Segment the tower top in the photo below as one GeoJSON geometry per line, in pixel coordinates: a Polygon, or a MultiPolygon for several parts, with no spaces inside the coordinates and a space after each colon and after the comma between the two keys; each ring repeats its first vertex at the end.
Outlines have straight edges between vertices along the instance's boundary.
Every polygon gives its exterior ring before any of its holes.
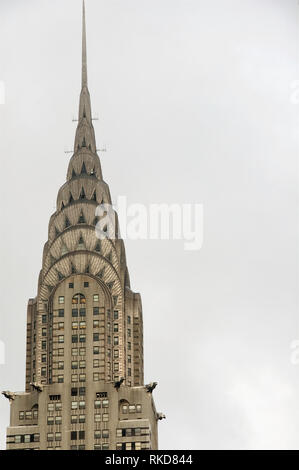
{"type": "Polygon", "coordinates": [[[85,1],[83,0],[83,4],[82,6],[83,10],[82,19],[82,88],[87,86],[87,58],[86,37],[86,24],[85,5],[85,1]]]}

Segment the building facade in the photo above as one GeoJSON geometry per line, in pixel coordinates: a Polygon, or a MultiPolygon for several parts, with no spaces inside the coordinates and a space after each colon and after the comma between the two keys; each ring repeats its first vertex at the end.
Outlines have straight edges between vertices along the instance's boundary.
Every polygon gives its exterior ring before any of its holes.
{"type": "Polygon", "coordinates": [[[7,430],[7,449],[116,450],[158,449],[157,422],[164,416],[156,412],[152,394],[156,383],[144,386],[143,355],[143,326],[141,297],[131,290],[124,244],[119,236],[117,214],[114,213],[116,235],[115,239],[108,237],[109,230],[102,222],[107,213],[98,214],[96,208],[102,204],[111,204],[109,187],[103,180],[101,166],[97,151],[87,79],[85,9],[83,3],[82,78],[78,121],[73,155],[69,163],[66,183],[59,189],[56,212],[50,218],[47,242],[44,247],[42,265],[38,283],[37,297],[28,302],[27,322],[26,391],[21,393],[2,392],[10,401],[11,410],[10,425],[7,430]]]}

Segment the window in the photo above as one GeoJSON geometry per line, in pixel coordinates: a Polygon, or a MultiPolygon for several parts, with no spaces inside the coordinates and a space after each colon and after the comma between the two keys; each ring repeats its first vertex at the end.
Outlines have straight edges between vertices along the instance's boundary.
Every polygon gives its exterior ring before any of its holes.
{"type": "Polygon", "coordinates": [[[98,373],[93,373],[93,380],[95,381],[99,381],[100,379],[100,374],[98,373]]]}
{"type": "Polygon", "coordinates": [[[97,409],[101,408],[101,400],[96,400],[94,403],[94,408],[97,409]]]}
{"type": "Polygon", "coordinates": [[[64,335],[59,335],[58,338],[58,343],[64,343],[64,335]]]}
{"type": "Polygon", "coordinates": [[[71,409],[74,410],[78,409],[78,402],[76,401],[72,401],[71,404],[71,409]]]}
{"type": "Polygon", "coordinates": [[[130,324],[131,324],[131,316],[127,316],[127,323],[130,324]]]}
{"type": "Polygon", "coordinates": [[[80,308],[80,316],[84,316],[85,318],[86,314],[86,308],[80,308]]]}
{"type": "Polygon", "coordinates": [[[128,376],[131,376],[131,368],[128,368],[128,376]]]}
{"type": "Polygon", "coordinates": [[[42,328],[42,336],[47,336],[47,329],[46,328],[42,328]]]}
{"type": "Polygon", "coordinates": [[[93,341],[99,341],[100,337],[99,338],[99,333],[94,333],[93,336],[93,341]]]}
{"type": "Polygon", "coordinates": [[[96,430],[94,433],[94,438],[96,439],[100,439],[101,437],[101,431],[100,430],[96,430]]]}
{"type": "Polygon", "coordinates": [[[100,325],[99,324],[99,320],[94,320],[93,322],[93,326],[94,328],[98,328],[100,325]]]}
{"type": "Polygon", "coordinates": [[[64,296],[59,296],[58,299],[58,303],[60,304],[64,304],[64,296]]]}
{"type": "Polygon", "coordinates": [[[47,315],[45,314],[43,315],[42,316],[42,322],[43,324],[47,323],[47,315]]]}
{"type": "Polygon", "coordinates": [[[128,363],[131,363],[131,355],[128,355],[128,363]]]}
{"type": "Polygon", "coordinates": [[[107,444],[104,443],[102,446],[102,450],[109,450],[109,444],[105,443],[107,444]]]}
{"type": "Polygon", "coordinates": [[[89,282],[84,282],[84,287],[89,287],[89,282]]]}
{"type": "Polygon", "coordinates": [[[48,403],[48,411],[54,411],[54,404],[52,403],[48,403]]]}
{"type": "Polygon", "coordinates": [[[64,362],[60,361],[59,363],[58,361],[58,369],[64,369],[64,362]]]}
{"type": "Polygon", "coordinates": [[[64,376],[62,375],[58,375],[58,383],[63,383],[64,381],[64,376]]]}
{"type": "Polygon", "coordinates": [[[52,416],[48,416],[47,419],[47,424],[49,425],[53,425],[54,423],[54,417],[52,416]]]}
{"type": "Polygon", "coordinates": [[[41,370],[41,376],[45,377],[46,375],[46,367],[42,367],[41,370]]]}
{"type": "Polygon", "coordinates": [[[98,294],[94,294],[93,296],[93,300],[94,302],[98,302],[99,300],[99,295],[98,294]]]}
{"type": "Polygon", "coordinates": [[[31,419],[32,419],[32,412],[30,411],[26,411],[25,414],[25,418],[26,420],[31,419]]]}
{"type": "Polygon", "coordinates": [[[116,432],[116,437],[122,437],[122,429],[117,429],[116,432]]]}
{"type": "Polygon", "coordinates": [[[78,324],[79,326],[78,322],[72,322],[72,329],[75,330],[73,329],[78,329],[78,324]]]}
{"type": "Polygon", "coordinates": [[[102,403],[103,408],[107,408],[109,405],[109,401],[110,400],[106,399],[104,400],[103,401],[103,405],[102,403]]]}
{"type": "Polygon", "coordinates": [[[47,347],[47,341],[44,340],[40,343],[42,344],[42,348],[44,351],[47,347]]]}
{"type": "Polygon", "coordinates": [[[77,418],[78,420],[77,415],[72,415],[71,418],[71,424],[76,424],[77,422],[77,418]]]}
{"type": "Polygon", "coordinates": [[[86,321],[80,321],[80,329],[86,329],[86,321]]]}
{"type": "Polygon", "coordinates": [[[79,404],[79,409],[85,409],[85,401],[80,401],[79,404]]]}
{"type": "Polygon", "coordinates": [[[93,350],[93,354],[97,354],[96,355],[100,353],[100,348],[98,346],[94,346],[93,350]]]}
{"type": "Polygon", "coordinates": [[[103,421],[106,422],[109,420],[109,414],[107,413],[105,413],[101,416],[103,416],[103,421]]]}
{"type": "Polygon", "coordinates": [[[73,374],[72,376],[72,380],[73,384],[74,382],[78,382],[78,375],[77,374],[73,374]]]}
{"type": "Polygon", "coordinates": [[[118,323],[114,323],[114,327],[113,330],[114,332],[118,332],[118,323]]]}
{"type": "Polygon", "coordinates": [[[59,309],[58,312],[58,317],[64,317],[64,309],[59,309]]]}
{"type": "Polygon", "coordinates": [[[118,336],[114,336],[114,344],[116,347],[119,343],[119,337],[118,336]]]}
{"type": "Polygon", "coordinates": [[[78,354],[78,349],[76,348],[72,348],[72,356],[77,356],[78,354]]]}
{"type": "Polygon", "coordinates": [[[78,394],[78,388],[71,388],[71,396],[77,396],[78,394]]]}
{"type": "Polygon", "coordinates": [[[79,440],[81,440],[85,439],[85,431],[81,430],[80,432],[79,430],[79,440]]]}
{"type": "Polygon", "coordinates": [[[131,329],[128,329],[128,337],[131,337],[131,329]]]}
{"type": "Polygon", "coordinates": [[[119,314],[118,311],[114,310],[114,320],[117,320],[119,318],[119,314]]]}
{"type": "Polygon", "coordinates": [[[80,348],[80,356],[84,356],[86,353],[86,348],[82,347],[84,348],[80,348]]]}
{"type": "Polygon", "coordinates": [[[72,309],[72,317],[78,317],[78,309],[74,308],[76,309],[72,309]]]}
{"type": "Polygon", "coordinates": [[[105,438],[109,438],[109,430],[105,429],[103,429],[102,432],[102,437],[105,438]]]}
{"type": "Polygon", "coordinates": [[[94,419],[95,417],[95,422],[100,422],[101,420],[101,414],[95,414],[94,419]]]}
{"type": "Polygon", "coordinates": [[[86,391],[85,387],[79,387],[79,396],[85,396],[86,391]]]}
{"type": "Polygon", "coordinates": [[[128,350],[131,350],[131,342],[128,342],[128,350]]]}
{"type": "Polygon", "coordinates": [[[73,345],[74,343],[78,343],[78,335],[72,335],[72,341],[73,345]]]}
{"type": "Polygon", "coordinates": [[[61,425],[62,421],[62,417],[60,416],[56,416],[55,419],[55,424],[57,425],[61,425]]]}
{"type": "Polygon", "coordinates": [[[24,420],[24,411],[20,411],[19,414],[19,420],[24,420]]]}
{"type": "Polygon", "coordinates": [[[58,356],[64,356],[64,349],[63,348],[59,348],[58,351],[58,356]]]}
{"type": "Polygon", "coordinates": [[[79,423],[85,423],[85,415],[79,415],[79,423]]]}
{"type": "Polygon", "coordinates": [[[72,304],[84,304],[86,303],[86,299],[84,295],[77,293],[79,294],[75,294],[72,299],[72,304]]]}
{"type": "Polygon", "coordinates": [[[137,404],[136,407],[136,411],[137,413],[141,413],[142,412],[142,408],[141,404],[137,404]]]}
{"type": "Polygon", "coordinates": [[[135,405],[129,405],[129,413],[135,413],[135,405]]]}
{"type": "Polygon", "coordinates": [[[83,361],[83,360],[79,362],[79,368],[85,368],[86,366],[86,361],[83,361]]]}
{"type": "Polygon", "coordinates": [[[64,328],[64,322],[59,322],[58,324],[58,328],[59,330],[63,330],[64,328]]]}
{"type": "Polygon", "coordinates": [[[79,336],[79,339],[80,343],[85,342],[86,342],[86,335],[82,334],[79,336]]]}
{"type": "Polygon", "coordinates": [[[50,442],[54,440],[54,434],[52,433],[48,433],[47,436],[47,441],[50,442]]]}
{"type": "Polygon", "coordinates": [[[62,434],[60,432],[56,432],[55,435],[55,441],[61,441],[62,439],[62,434]]]}
{"type": "Polygon", "coordinates": [[[123,414],[127,414],[128,412],[128,406],[127,405],[123,405],[122,408],[122,412],[123,414]]]}
{"type": "Polygon", "coordinates": [[[74,283],[69,283],[69,288],[74,288],[74,283]]]}
{"type": "Polygon", "coordinates": [[[71,440],[77,440],[77,431],[71,431],[71,440]]]}
{"type": "Polygon", "coordinates": [[[99,359],[94,359],[93,362],[93,366],[94,368],[98,368],[100,364],[99,361],[99,359]]]}

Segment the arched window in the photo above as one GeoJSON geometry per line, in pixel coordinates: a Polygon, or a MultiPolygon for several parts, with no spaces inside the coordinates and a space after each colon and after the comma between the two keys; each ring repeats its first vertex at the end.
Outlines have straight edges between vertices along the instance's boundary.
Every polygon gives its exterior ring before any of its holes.
{"type": "Polygon", "coordinates": [[[84,295],[79,293],[78,293],[74,295],[72,299],[72,304],[84,304],[86,303],[86,299],[84,295]]]}

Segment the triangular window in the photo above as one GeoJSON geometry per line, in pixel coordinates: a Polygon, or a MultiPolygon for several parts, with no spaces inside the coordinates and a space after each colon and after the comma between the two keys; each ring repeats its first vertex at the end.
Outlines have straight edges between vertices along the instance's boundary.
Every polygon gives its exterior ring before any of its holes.
{"type": "Polygon", "coordinates": [[[85,224],[86,222],[83,212],[81,212],[78,222],[80,224],[85,224]]]}
{"type": "Polygon", "coordinates": [[[84,161],[81,169],[81,174],[86,174],[87,173],[84,161]]]}
{"type": "Polygon", "coordinates": [[[98,241],[95,247],[95,251],[100,252],[101,252],[101,246],[100,241],[98,241]]]}
{"type": "Polygon", "coordinates": [[[85,245],[82,235],[81,235],[79,239],[78,245],[78,249],[80,250],[84,250],[85,249],[85,245]]]}
{"type": "Polygon", "coordinates": [[[71,224],[67,216],[65,219],[65,228],[68,228],[71,224]]]}
{"type": "Polygon", "coordinates": [[[80,199],[85,199],[86,198],[83,186],[80,194],[80,199]]]}

